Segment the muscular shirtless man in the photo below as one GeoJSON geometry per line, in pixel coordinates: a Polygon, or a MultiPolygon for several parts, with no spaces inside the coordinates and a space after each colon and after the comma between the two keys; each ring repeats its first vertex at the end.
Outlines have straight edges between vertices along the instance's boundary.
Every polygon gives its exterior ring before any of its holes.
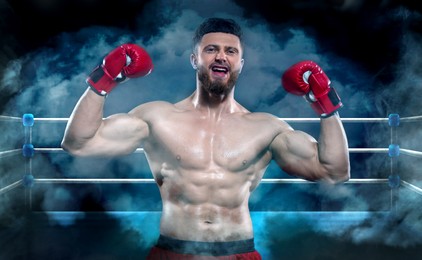
{"type": "Polygon", "coordinates": [[[196,30],[191,62],[196,72],[196,89],[191,96],[175,104],[160,101],[142,104],[126,114],[116,114],[103,120],[104,96],[124,77],[144,76],[152,70],[152,62],[145,50],[135,44],[126,44],[119,47],[106,56],[102,65],[96,68],[87,79],[89,87],[78,102],[69,120],[62,143],[63,149],[77,156],[101,155],[112,156],[132,153],[138,147],[143,146],[153,175],[158,185],[163,205],[160,226],[160,236],[156,245],[150,252],[149,259],[193,259],[197,256],[210,256],[228,259],[260,259],[260,255],[254,248],[252,224],[248,204],[251,193],[257,186],[271,160],[275,160],[285,172],[307,180],[316,181],[321,180],[333,183],[347,181],[349,177],[349,160],[346,136],[337,112],[341,102],[321,68],[313,62],[306,61],[295,64],[283,74],[283,87],[293,94],[306,96],[314,109],[321,117],[319,142],[305,133],[293,130],[287,123],[267,113],[251,113],[234,99],[235,84],[244,64],[241,29],[233,20],[213,18],[205,20],[196,30]]]}

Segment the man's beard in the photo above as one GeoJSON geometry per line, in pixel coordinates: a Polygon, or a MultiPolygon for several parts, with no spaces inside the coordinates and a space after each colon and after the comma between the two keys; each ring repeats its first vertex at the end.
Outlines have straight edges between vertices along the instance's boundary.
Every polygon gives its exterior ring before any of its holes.
{"type": "Polygon", "coordinates": [[[225,95],[229,94],[234,87],[236,82],[239,75],[239,73],[237,72],[230,72],[229,79],[227,83],[223,83],[223,82],[219,80],[211,81],[209,74],[208,76],[208,72],[204,67],[200,67],[198,71],[198,78],[202,85],[205,90],[212,95],[216,95],[218,96],[225,95]]]}

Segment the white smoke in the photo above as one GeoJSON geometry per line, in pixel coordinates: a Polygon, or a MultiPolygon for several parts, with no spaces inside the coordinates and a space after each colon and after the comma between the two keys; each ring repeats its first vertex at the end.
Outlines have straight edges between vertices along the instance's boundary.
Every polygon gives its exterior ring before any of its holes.
{"type": "MultiPolygon", "coordinates": [[[[385,86],[385,90],[371,96],[361,87],[369,82],[370,76],[355,64],[326,50],[322,52],[318,42],[299,27],[291,27],[275,32],[259,17],[246,19],[242,15],[242,9],[231,1],[185,1],[171,2],[179,9],[169,9],[166,1],[155,1],[149,5],[139,19],[148,24],[160,17],[165,18],[158,28],[152,28],[155,34],[146,36],[142,30],[136,32],[108,27],[88,27],[76,32],[63,33],[55,39],[57,47],[41,49],[11,62],[2,80],[2,88],[21,88],[20,94],[9,101],[4,113],[18,116],[24,113],[32,113],[37,117],[68,117],[80,96],[86,88],[84,81],[86,77],[104,55],[120,44],[130,42],[140,44],[152,55],[155,70],[145,78],[132,79],[118,87],[108,96],[105,111],[106,115],[128,111],[139,104],[153,100],[180,101],[195,89],[194,74],[189,62],[193,30],[204,18],[212,15],[233,18],[239,22],[244,29],[246,45],[245,50],[245,65],[236,87],[236,98],[251,111],[263,111],[284,117],[314,117],[313,112],[301,97],[287,95],[281,87],[280,78],[283,71],[295,62],[306,59],[314,60],[327,72],[345,104],[341,112],[348,116],[373,114],[377,118],[379,111],[373,111],[373,103],[381,104],[397,95],[397,102],[406,100],[405,106],[395,104],[395,109],[402,108],[405,115],[415,115],[421,111],[418,93],[422,82],[420,71],[420,38],[410,34],[405,37],[403,43],[403,56],[398,68],[396,80],[391,86],[385,86]]],[[[331,237],[346,238],[355,243],[377,242],[393,246],[406,247],[422,244],[420,226],[422,215],[418,209],[420,196],[403,191],[397,202],[398,210],[393,215],[363,214],[354,221],[330,228],[325,220],[303,219],[314,231],[331,237]]],[[[60,174],[81,177],[117,177],[108,167],[110,161],[102,161],[94,165],[84,160],[75,159],[69,162],[64,158],[53,158],[49,160],[57,167],[70,168],[72,172],[60,174]]],[[[347,200],[341,210],[345,212],[358,208],[366,211],[369,207],[367,202],[378,195],[369,193],[369,199],[348,186],[331,189],[326,187],[315,192],[318,196],[347,200]]],[[[107,203],[109,210],[119,207],[136,208],[136,202],[143,199],[121,189],[116,189],[117,197],[107,203]]],[[[45,190],[43,205],[46,210],[54,209],[56,205],[70,196],[66,189],[45,190]]],[[[262,222],[263,230],[256,231],[265,238],[277,236],[280,230],[286,231],[283,223],[269,227],[276,222],[272,216],[268,222],[262,222]]],[[[412,128],[400,138],[403,146],[414,146],[420,130],[412,128]]],[[[129,216],[122,222],[127,229],[143,230],[138,223],[129,216]]],[[[42,143],[51,139],[51,131],[40,132],[37,142],[42,143]]],[[[361,132],[350,127],[349,138],[365,138],[361,132]]],[[[374,145],[382,145],[385,139],[370,135],[374,145]]],[[[128,166],[128,171],[146,171],[146,166],[128,166]]],[[[407,180],[421,180],[416,176],[410,174],[407,180]]],[[[137,160],[128,159],[127,164],[138,164],[137,160]]],[[[69,219],[58,224],[68,225],[73,222],[69,219]]],[[[375,168],[366,164],[362,171],[375,168]]],[[[357,168],[358,161],[352,163],[352,170],[357,168]]],[[[415,174],[419,170],[411,168],[415,174]]]]}

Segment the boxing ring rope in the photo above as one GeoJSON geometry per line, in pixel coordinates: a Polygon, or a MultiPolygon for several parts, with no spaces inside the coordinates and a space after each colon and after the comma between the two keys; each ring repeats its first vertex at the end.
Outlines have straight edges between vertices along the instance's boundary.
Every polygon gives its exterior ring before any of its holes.
{"type": "MultiPolygon", "coordinates": [[[[131,184],[136,183],[140,183],[155,184],[155,180],[151,178],[140,179],[116,178],[99,179],[99,178],[80,179],[74,178],[37,178],[39,179],[34,179],[35,183],[75,184],[86,183],[91,183],[106,184],[104,183],[113,184],[129,183],[131,184]]],[[[302,183],[315,184],[317,183],[301,179],[272,179],[268,178],[266,179],[262,179],[260,183],[267,184],[291,184],[302,183]]],[[[389,183],[389,179],[361,179],[355,178],[348,181],[343,184],[357,184],[370,183],[385,184],[389,183]]],[[[421,195],[422,195],[422,189],[414,185],[402,180],[402,184],[407,188],[421,195]]]]}
{"type": "MultiPolygon", "coordinates": [[[[388,148],[350,148],[348,149],[349,153],[386,153],[390,152],[388,148]]],[[[35,151],[41,153],[67,153],[61,148],[34,148],[35,151]]],[[[422,152],[413,150],[400,148],[400,153],[415,157],[419,157],[422,158],[422,152]]],[[[0,158],[21,153],[22,149],[16,149],[14,150],[7,151],[3,152],[0,152],[0,158]]],[[[134,151],[134,153],[144,153],[144,152],[143,148],[139,148],[134,151]]]]}
{"type": "Polygon", "coordinates": [[[22,149],[15,149],[13,150],[12,150],[0,152],[0,158],[1,158],[14,155],[19,154],[22,152],[22,149]]]}
{"type": "MultiPolygon", "coordinates": [[[[345,123],[381,123],[388,122],[390,118],[340,118],[341,121],[345,123]]],[[[279,118],[279,119],[287,122],[310,123],[316,123],[320,122],[320,118],[279,118]]],[[[34,117],[32,121],[39,122],[47,122],[58,123],[56,122],[66,123],[70,118],[40,118],[34,117]]],[[[20,117],[8,116],[0,115],[0,121],[22,122],[22,118],[20,117]]],[[[406,117],[400,118],[400,122],[413,122],[422,121],[422,116],[413,116],[411,117],[406,117]]]]}
{"type": "MultiPolygon", "coordinates": [[[[387,153],[389,152],[389,148],[348,148],[349,153],[387,153]]],[[[67,153],[61,148],[34,148],[34,151],[40,153],[67,153]]],[[[413,150],[400,148],[400,153],[403,154],[411,156],[416,157],[422,158],[422,152],[413,150]]],[[[22,153],[22,149],[20,148],[21,149],[17,149],[6,151],[0,152],[0,158],[1,158],[18,154],[22,153]]],[[[139,148],[134,151],[134,153],[144,153],[144,152],[143,148],[139,148]]]]}
{"type": "Polygon", "coordinates": [[[19,180],[5,187],[0,189],[0,194],[6,193],[8,191],[13,190],[13,189],[18,187],[22,185],[22,180],[19,180]]]}
{"type": "MultiPolygon", "coordinates": [[[[45,183],[68,184],[93,183],[107,183],[111,184],[128,183],[142,183],[155,184],[155,180],[152,178],[141,178],[143,179],[135,178],[37,178],[33,180],[36,183],[45,183]]],[[[287,184],[304,183],[314,184],[318,183],[301,179],[272,179],[268,178],[266,179],[262,179],[260,183],[269,184],[287,184]]],[[[360,183],[388,183],[388,179],[351,179],[345,183],[357,184],[360,183]]]]}
{"type": "MultiPolygon", "coordinates": [[[[32,144],[32,127],[34,122],[61,123],[66,123],[70,118],[34,118],[32,114],[24,114],[22,118],[9,116],[0,116],[0,121],[22,122],[25,128],[25,143],[22,149],[17,149],[6,151],[0,151],[0,159],[9,156],[15,155],[21,153],[27,158],[27,165],[24,178],[0,189],[0,195],[22,185],[30,187],[35,183],[58,183],[62,184],[87,183],[155,183],[155,179],[139,179],[85,178],[78,179],[74,178],[34,178],[31,173],[32,169],[31,159],[35,153],[66,153],[62,148],[34,148],[32,144]]],[[[405,187],[421,195],[422,195],[422,189],[399,178],[395,171],[396,158],[401,154],[422,158],[422,152],[408,149],[403,149],[398,147],[396,129],[400,122],[415,122],[422,121],[422,116],[417,116],[400,118],[397,114],[390,114],[388,118],[340,118],[343,123],[383,123],[388,122],[391,128],[391,143],[389,148],[348,148],[349,153],[388,153],[391,159],[391,176],[387,179],[351,179],[345,184],[370,183],[389,183],[391,188],[396,188],[401,184],[405,187]],[[391,182],[396,182],[392,186],[391,182]]],[[[267,178],[260,181],[264,184],[283,184],[306,183],[317,183],[300,179],[271,179],[267,178]]],[[[320,122],[320,118],[278,118],[286,122],[311,123],[320,122]]],[[[141,148],[137,148],[134,153],[142,153],[145,151],[141,148]]]]}

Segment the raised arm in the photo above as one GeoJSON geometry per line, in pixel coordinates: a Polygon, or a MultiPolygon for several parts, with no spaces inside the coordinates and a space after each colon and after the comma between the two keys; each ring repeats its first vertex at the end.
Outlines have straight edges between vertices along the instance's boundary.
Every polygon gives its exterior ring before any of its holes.
{"type": "Polygon", "coordinates": [[[341,121],[337,111],[342,105],[341,101],[336,92],[330,85],[330,81],[320,67],[312,61],[304,61],[296,64],[291,67],[283,74],[282,83],[284,88],[289,92],[296,95],[303,95],[311,105],[315,112],[321,117],[320,128],[320,135],[317,141],[309,135],[299,131],[295,131],[291,129],[284,131],[275,138],[271,147],[275,161],[287,172],[293,175],[312,181],[323,180],[330,182],[340,182],[347,181],[350,177],[350,167],[347,138],[341,121]]]}
{"type": "Polygon", "coordinates": [[[117,114],[109,117],[103,120],[103,109],[105,101],[105,96],[120,82],[126,78],[143,76],[149,74],[152,69],[152,61],[148,54],[139,46],[132,44],[124,44],[111,52],[105,57],[102,64],[95,68],[88,78],[87,82],[90,88],[84,93],[76,105],[68,122],[62,142],[62,147],[67,151],[75,155],[84,156],[95,155],[112,156],[130,153],[138,147],[142,138],[146,137],[148,133],[148,128],[146,123],[132,111],[127,114],[117,114]]]}
{"type": "Polygon", "coordinates": [[[274,159],[283,170],[292,175],[308,180],[315,181],[322,180],[334,183],[347,181],[350,177],[350,172],[348,148],[346,136],[341,121],[337,114],[327,118],[321,119],[320,134],[318,141],[306,133],[299,131],[295,131],[291,129],[284,131],[273,140],[271,147],[274,159]]]}

